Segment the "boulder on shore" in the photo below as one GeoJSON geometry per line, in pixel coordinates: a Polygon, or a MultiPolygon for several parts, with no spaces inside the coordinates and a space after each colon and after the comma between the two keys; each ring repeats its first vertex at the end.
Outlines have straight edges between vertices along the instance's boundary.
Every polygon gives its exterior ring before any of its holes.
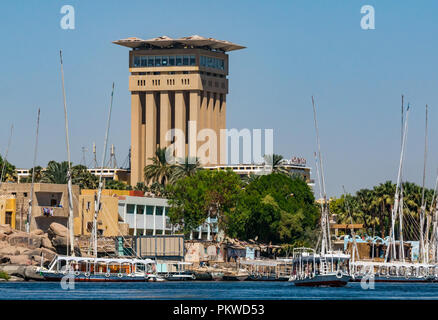
{"type": "Polygon", "coordinates": [[[54,222],[52,223],[51,223],[47,232],[49,239],[51,240],[56,237],[58,236],[67,238],[68,234],[68,229],[64,226],[61,224],[54,222]]]}
{"type": "Polygon", "coordinates": [[[41,238],[41,248],[45,248],[50,250],[55,251],[55,249],[52,244],[52,243],[46,234],[41,238]]]}
{"type": "Polygon", "coordinates": [[[25,279],[28,280],[36,280],[41,281],[39,280],[44,280],[44,277],[39,274],[36,270],[36,267],[34,266],[28,266],[30,267],[26,267],[24,271],[25,279]]]}
{"type": "Polygon", "coordinates": [[[36,229],[30,232],[32,235],[44,235],[44,231],[40,229],[36,229]]]}
{"type": "Polygon", "coordinates": [[[32,264],[31,260],[28,255],[15,255],[13,256],[8,256],[10,260],[10,264],[17,265],[30,265],[32,264]]]}
{"type": "Polygon", "coordinates": [[[15,276],[20,277],[24,279],[25,277],[25,266],[15,265],[7,265],[3,266],[0,266],[0,271],[6,272],[7,273],[11,276],[15,276]]]}

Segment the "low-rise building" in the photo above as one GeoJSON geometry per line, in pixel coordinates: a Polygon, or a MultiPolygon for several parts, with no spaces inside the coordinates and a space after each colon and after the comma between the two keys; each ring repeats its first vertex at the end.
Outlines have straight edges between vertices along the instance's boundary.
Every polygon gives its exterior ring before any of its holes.
{"type": "Polygon", "coordinates": [[[163,198],[132,196],[119,196],[118,208],[119,214],[129,226],[129,235],[145,235],[172,234],[172,227],[169,220],[168,213],[169,207],[168,200],[163,198]]]}
{"type": "MultiPolygon", "coordinates": [[[[68,202],[68,192],[66,184],[35,183],[32,201],[32,208],[30,230],[40,229],[46,232],[53,221],[61,224],[67,226],[69,213],[68,202]]],[[[25,231],[25,226],[29,204],[31,197],[31,183],[3,183],[0,187],[0,195],[14,197],[16,201],[15,228],[21,230],[25,231]]],[[[78,216],[79,185],[72,185],[73,211],[74,217],[78,216]]]]}
{"type": "MultiPolygon", "coordinates": [[[[124,235],[128,234],[129,227],[118,213],[118,196],[102,195],[101,198],[100,208],[97,217],[97,226],[98,236],[108,237],[124,235]]],[[[92,231],[95,211],[95,194],[81,194],[79,197],[79,215],[74,218],[74,235],[91,235],[92,231]]]]}

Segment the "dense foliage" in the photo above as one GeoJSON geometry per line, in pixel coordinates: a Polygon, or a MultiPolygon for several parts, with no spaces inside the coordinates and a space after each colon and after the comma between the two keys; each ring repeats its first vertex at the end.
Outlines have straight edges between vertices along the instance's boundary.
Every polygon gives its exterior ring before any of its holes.
{"type": "Polygon", "coordinates": [[[181,226],[185,233],[195,229],[209,217],[218,218],[219,227],[228,236],[246,240],[253,239],[264,242],[281,243],[308,243],[314,241],[315,229],[318,223],[319,212],[314,202],[314,198],[311,190],[304,180],[297,178],[293,178],[281,173],[274,173],[258,177],[244,184],[238,175],[231,171],[214,171],[200,170],[194,175],[183,178],[168,187],[170,206],[169,214],[172,223],[181,226]]]}
{"type": "Polygon", "coordinates": [[[208,217],[218,219],[219,228],[226,230],[227,226],[227,221],[231,211],[235,209],[241,190],[242,183],[238,175],[231,171],[221,171],[199,170],[196,174],[187,176],[178,180],[172,185],[168,185],[168,193],[170,208],[168,213],[172,223],[180,226],[185,233],[187,233],[204,223],[208,217]]]}
{"type": "MultiPolygon", "coordinates": [[[[365,232],[369,235],[376,235],[383,238],[389,234],[391,226],[391,213],[394,202],[395,186],[391,181],[387,181],[371,188],[358,190],[355,195],[344,195],[337,199],[330,200],[330,212],[337,215],[338,222],[343,223],[360,223],[364,225],[365,232]],[[351,220],[349,213],[351,211],[351,220]],[[349,205],[350,211],[348,209],[349,205]]],[[[421,206],[422,188],[414,183],[406,182],[402,184],[403,188],[404,214],[404,232],[409,239],[417,240],[418,236],[419,214],[421,206]]],[[[426,208],[429,212],[433,195],[433,190],[427,188],[425,191],[426,208]]]]}
{"type": "Polygon", "coordinates": [[[293,178],[281,173],[273,173],[268,175],[264,175],[250,182],[245,188],[242,193],[237,206],[229,220],[228,233],[230,236],[245,240],[252,239],[257,239],[262,242],[285,243],[293,243],[298,241],[308,243],[314,240],[315,229],[318,224],[319,212],[315,204],[313,193],[304,180],[300,178],[293,178]]]}

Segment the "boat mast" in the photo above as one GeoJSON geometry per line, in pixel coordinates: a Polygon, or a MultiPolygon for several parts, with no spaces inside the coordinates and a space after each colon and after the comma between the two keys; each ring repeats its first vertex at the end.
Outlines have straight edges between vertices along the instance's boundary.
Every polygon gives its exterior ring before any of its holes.
{"type": "Polygon", "coordinates": [[[351,209],[349,205],[349,202],[347,198],[347,194],[344,186],[342,186],[345,196],[345,201],[347,208],[348,213],[349,213],[351,228],[351,232],[353,240],[352,259],[353,264],[355,261],[355,254],[357,254],[357,258],[359,259],[360,258],[358,250],[356,241],[356,237],[353,224],[352,214],[351,209]]]}
{"type": "Polygon", "coordinates": [[[65,121],[66,143],[67,150],[68,166],[67,177],[68,181],[67,185],[68,189],[68,200],[69,212],[68,225],[70,245],[70,252],[69,253],[68,243],[67,241],[67,254],[70,253],[71,256],[75,256],[74,249],[74,237],[73,226],[74,228],[73,219],[73,210],[72,187],[72,179],[71,168],[70,151],[68,129],[68,123],[67,110],[65,89],[64,82],[63,62],[62,57],[62,50],[60,50],[60,62],[61,66],[62,86],[63,93],[64,111],[65,121]]]}
{"type": "Polygon", "coordinates": [[[27,216],[26,227],[26,232],[28,233],[30,232],[30,228],[32,213],[32,209],[34,193],[34,186],[35,170],[37,154],[38,142],[39,130],[40,110],[38,108],[37,119],[36,138],[35,142],[34,153],[32,175],[31,186],[29,203],[27,216]]]}
{"type": "Polygon", "coordinates": [[[320,148],[319,132],[317,123],[315,103],[314,102],[314,98],[312,95],[312,104],[314,116],[314,120],[317,142],[319,163],[321,179],[323,198],[324,203],[323,210],[321,217],[322,238],[321,247],[321,253],[324,254],[328,252],[330,247],[331,247],[329,234],[328,215],[327,208],[328,208],[326,191],[325,186],[324,174],[320,148]]]}
{"type": "MultiPolygon", "coordinates": [[[[400,158],[398,173],[396,188],[394,199],[394,206],[392,210],[391,219],[391,228],[389,241],[386,252],[385,258],[385,262],[387,262],[389,256],[390,246],[392,243],[392,252],[391,256],[395,256],[396,249],[395,242],[395,221],[397,217],[397,214],[400,214],[400,193],[401,177],[402,167],[404,156],[404,151],[406,139],[408,118],[410,106],[409,107],[409,103],[406,112],[406,120],[404,124],[404,128],[400,158]]],[[[400,234],[402,231],[402,225],[400,228],[400,234]]],[[[402,247],[402,238],[400,244],[402,247]]],[[[401,217],[402,219],[402,214],[401,217]]]]}
{"type": "MultiPolygon", "coordinates": [[[[319,189],[319,199],[322,199],[322,191],[321,182],[318,163],[317,153],[315,152],[314,151],[315,165],[319,189]]],[[[323,214],[324,209],[323,205],[323,202],[320,202],[321,212],[321,217],[323,214]]],[[[317,244],[315,249],[317,250],[319,243],[321,240],[321,233],[318,238],[317,244]]]]}
{"type": "Polygon", "coordinates": [[[425,242],[424,235],[425,229],[424,231],[425,208],[425,190],[426,168],[427,150],[428,116],[428,107],[426,103],[425,129],[425,133],[424,156],[423,176],[422,185],[422,193],[420,213],[420,262],[426,262],[427,257],[426,259],[425,242]]]}
{"type": "Polygon", "coordinates": [[[107,124],[106,132],[105,136],[103,153],[102,158],[100,174],[99,179],[99,183],[96,201],[95,202],[95,209],[93,221],[93,233],[92,231],[94,256],[97,257],[97,218],[100,207],[100,202],[102,190],[102,184],[103,186],[102,179],[103,169],[105,161],[107,148],[107,144],[109,132],[111,116],[113,102],[114,86],[114,81],[112,85],[112,90],[109,109],[107,124]]]}
{"type": "Polygon", "coordinates": [[[13,133],[13,124],[11,125],[10,134],[9,136],[7,148],[5,154],[5,158],[3,160],[3,164],[0,176],[0,186],[1,186],[3,179],[6,166],[8,154],[12,137],[13,133]]]}

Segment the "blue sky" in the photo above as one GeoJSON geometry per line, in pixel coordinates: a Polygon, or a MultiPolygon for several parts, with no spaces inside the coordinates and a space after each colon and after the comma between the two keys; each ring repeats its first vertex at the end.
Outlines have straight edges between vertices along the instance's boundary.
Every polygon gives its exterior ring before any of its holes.
{"type": "Polygon", "coordinates": [[[230,91],[227,101],[227,128],[274,128],[274,151],[287,157],[296,156],[305,157],[309,165],[314,167],[313,153],[316,149],[311,102],[311,95],[315,95],[317,106],[328,195],[341,195],[343,184],[350,193],[396,177],[400,145],[400,97],[402,93],[412,106],[409,122],[405,174],[407,180],[420,183],[422,174],[425,103],[430,105],[430,138],[427,185],[433,187],[438,166],[437,129],[434,124],[438,116],[438,65],[437,22],[438,2],[434,1],[266,1],[121,1],[66,1],[2,1],[0,7],[0,36],[2,40],[0,84],[0,154],[5,153],[11,122],[15,128],[8,159],[18,167],[31,167],[32,161],[37,107],[41,107],[41,117],[38,164],[45,166],[50,159],[66,160],[63,112],[58,49],[63,49],[66,88],[69,114],[72,162],[80,163],[82,146],[88,147],[87,161],[91,160],[92,142],[96,142],[100,160],[112,81],[116,84],[110,142],[116,145],[117,161],[121,164],[127,156],[130,142],[130,97],[128,89],[128,49],[112,44],[114,40],[134,36],[145,39],[163,35],[178,37],[196,34],[230,41],[243,45],[248,49],[230,53],[230,91]],[[75,30],[60,29],[61,7],[67,4],[75,7],[75,30]],[[374,5],[376,30],[362,30],[360,8],[364,5],[374,5]]]}

